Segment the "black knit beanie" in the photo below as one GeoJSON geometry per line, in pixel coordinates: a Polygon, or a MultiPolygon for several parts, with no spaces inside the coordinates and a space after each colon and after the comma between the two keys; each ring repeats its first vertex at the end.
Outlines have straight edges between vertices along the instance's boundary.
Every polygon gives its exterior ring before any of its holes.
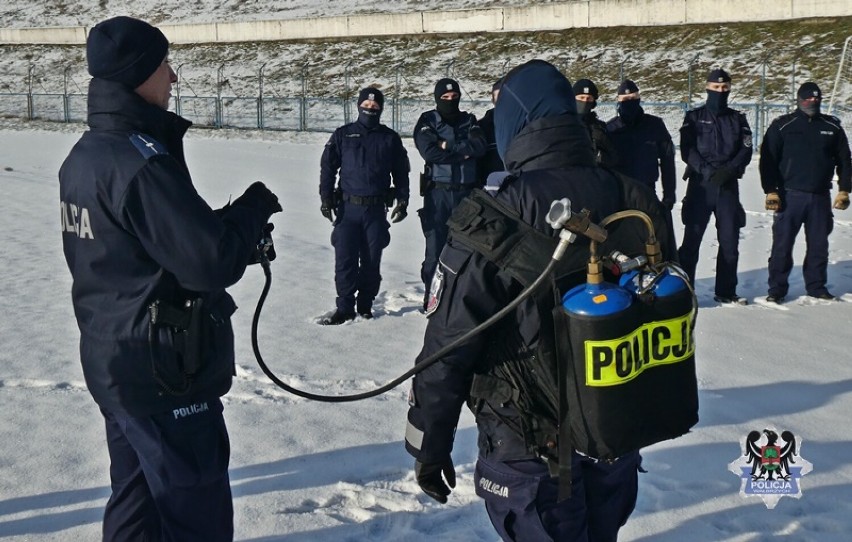
{"type": "Polygon", "coordinates": [[[86,54],[89,74],[93,77],[121,83],[134,89],[143,83],[155,72],[167,55],[169,43],[165,36],[160,30],[141,20],[123,16],[119,16],[99,23],[89,31],[86,54]]]}
{"type": "Polygon", "coordinates": [[[384,98],[383,94],[380,90],[373,87],[368,87],[363,89],[359,92],[357,105],[358,103],[359,107],[365,100],[370,100],[375,101],[379,106],[382,110],[384,106],[384,98]]]}

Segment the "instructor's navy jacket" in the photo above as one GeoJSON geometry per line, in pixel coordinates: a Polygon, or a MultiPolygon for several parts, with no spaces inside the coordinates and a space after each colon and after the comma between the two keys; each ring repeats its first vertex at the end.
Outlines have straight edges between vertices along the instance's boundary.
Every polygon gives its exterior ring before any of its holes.
{"type": "Polygon", "coordinates": [[[409,197],[408,173],[410,168],[407,153],[398,134],[390,128],[381,124],[371,130],[360,122],[356,121],[338,128],[327,142],[321,158],[320,194],[323,201],[331,199],[334,192],[339,169],[340,187],[344,194],[363,197],[376,196],[384,196],[391,185],[391,175],[395,190],[394,197],[399,201],[407,201],[409,197]]]}
{"type": "Polygon", "coordinates": [[[762,187],[765,193],[793,190],[814,193],[829,191],[836,170],[839,180],[839,190],[848,192],[852,190],[852,168],[850,164],[850,150],[847,136],[836,117],[822,114],[810,117],[798,110],[772,121],[761,146],[760,170],[762,187]]]}
{"type": "Polygon", "coordinates": [[[229,206],[215,213],[196,192],[185,163],[182,138],[191,123],[148,103],[123,85],[95,78],[89,86],[88,121],[90,128],[74,147],[59,171],[63,249],[73,279],[72,300],[81,335],[80,352],[86,385],[101,408],[139,416],[168,411],[176,407],[219,397],[229,390],[234,367],[233,335],[229,317],[237,307],[224,289],[242,277],[267,218],[260,211],[242,206],[229,206]],[[155,381],[154,372],[173,389],[181,388],[182,376],[178,371],[180,353],[168,328],[157,327],[149,344],[148,305],[159,299],[180,307],[188,299],[201,298],[205,316],[202,366],[188,392],[180,397],[167,392],[155,381]]]}
{"type": "Polygon", "coordinates": [[[661,118],[643,112],[634,123],[627,124],[620,115],[607,122],[607,130],[620,159],[615,169],[655,190],[657,179],[661,176],[663,192],[663,200],[674,202],[676,189],[676,177],[674,159],[674,146],[669,132],[661,118]]]}

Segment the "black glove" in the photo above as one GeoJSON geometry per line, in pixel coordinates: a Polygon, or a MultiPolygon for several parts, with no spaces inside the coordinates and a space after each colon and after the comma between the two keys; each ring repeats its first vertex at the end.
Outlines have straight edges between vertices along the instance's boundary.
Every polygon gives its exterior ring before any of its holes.
{"type": "Polygon", "coordinates": [[[323,216],[333,223],[334,221],[334,207],[331,199],[323,199],[321,205],[321,212],[323,216]]]}
{"type": "Polygon", "coordinates": [[[265,214],[267,218],[273,214],[282,211],[282,207],[279,202],[277,196],[273,193],[260,181],[256,181],[248,187],[244,193],[235,200],[232,205],[237,206],[243,206],[259,210],[265,214]]]}
{"type": "Polygon", "coordinates": [[[408,214],[407,211],[408,200],[399,200],[397,204],[394,208],[391,213],[391,222],[396,223],[400,222],[406,218],[408,214]]]}
{"type": "Polygon", "coordinates": [[[269,263],[277,258],[271,233],[275,227],[271,222],[263,226],[261,239],[259,240],[255,249],[252,254],[249,265],[260,263],[263,259],[264,254],[269,263]]]}
{"type": "Polygon", "coordinates": [[[664,197],[662,201],[663,206],[669,211],[671,211],[672,210],[675,203],[675,199],[674,198],[664,197]]]}
{"type": "Polygon", "coordinates": [[[442,504],[447,503],[447,497],[456,484],[456,477],[453,463],[450,457],[447,457],[445,461],[437,463],[430,463],[424,464],[417,460],[415,464],[415,477],[422,490],[430,497],[442,504]],[[446,484],[443,482],[446,478],[446,484]]]}
{"type": "Polygon", "coordinates": [[[735,180],[737,176],[736,172],[732,168],[724,167],[717,170],[710,176],[709,181],[714,184],[720,187],[724,186],[735,180]]]}

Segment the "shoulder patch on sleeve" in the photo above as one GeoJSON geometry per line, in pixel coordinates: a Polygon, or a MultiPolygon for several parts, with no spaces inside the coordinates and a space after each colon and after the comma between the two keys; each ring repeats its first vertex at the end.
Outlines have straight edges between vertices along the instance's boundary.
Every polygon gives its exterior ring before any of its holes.
{"type": "Polygon", "coordinates": [[[441,301],[445,289],[446,283],[449,277],[455,277],[462,269],[467,261],[471,257],[472,253],[466,250],[461,250],[450,245],[446,245],[441,253],[438,266],[437,266],[431,282],[426,307],[425,313],[427,317],[436,311],[441,301]]]}
{"type": "Polygon", "coordinates": [[[130,140],[131,142],[145,159],[148,159],[156,155],[164,155],[169,153],[164,146],[149,135],[135,133],[130,135],[130,140]]]}

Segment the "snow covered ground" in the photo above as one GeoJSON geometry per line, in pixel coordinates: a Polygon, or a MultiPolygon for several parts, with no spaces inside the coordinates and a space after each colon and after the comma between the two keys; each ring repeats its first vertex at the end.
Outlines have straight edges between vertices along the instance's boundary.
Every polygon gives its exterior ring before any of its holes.
{"type": "MultiPolygon", "coordinates": [[[[702,420],[688,436],[644,449],[646,474],[640,476],[639,503],[620,540],[648,542],[845,541],[852,530],[852,375],[848,334],[852,317],[852,212],[839,212],[831,242],[829,287],[843,302],[817,302],[805,297],[801,276],[802,247],[797,251],[789,302],[775,309],[756,304],[737,308],[719,307],[711,300],[716,240],[712,226],[705,239],[697,286],[701,307],[696,334],[702,420]],[[748,432],[773,426],[802,438],[801,456],[814,466],[803,479],[801,499],[784,498],[771,511],[758,499],[739,496],[740,480],[728,470],[748,432]]],[[[108,495],[108,462],[100,414],[84,386],[77,351],[78,335],[70,301],[70,278],[61,253],[56,173],[78,134],[34,129],[24,123],[0,128],[0,180],[4,193],[0,207],[0,325],[3,339],[0,360],[0,540],[70,541],[99,539],[101,514],[108,495]]],[[[240,308],[235,317],[238,375],[225,401],[233,448],[231,466],[237,540],[259,542],[444,540],[449,541],[497,541],[474,490],[475,430],[470,414],[463,415],[453,456],[461,479],[447,506],[438,505],[421,493],[412,476],[412,460],[403,449],[407,385],[378,398],[352,404],[332,405],[305,401],[280,391],[262,375],[253,358],[250,343],[250,320],[264,280],[260,269],[253,268],[232,291],[240,308]]],[[[423,245],[415,214],[391,229],[393,239],[383,261],[383,286],[376,304],[376,319],[327,328],[315,324],[315,318],[334,307],[333,253],[329,243],[330,225],[320,214],[317,192],[320,154],[326,135],[192,132],[187,143],[188,160],[200,193],[215,207],[241,192],[252,180],[263,179],[282,199],[285,211],[275,217],[278,259],[273,263],[274,283],[261,320],[260,345],[268,364],[288,383],[321,393],[336,394],[370,389],[408,370],[420,348],[426,320],[417,310],[423,292],[418,277],[423,245]]],[[[742,232],[739,293],[752,300],[765,294],[772,217],[764,210],[755,160],[741,185],[749,223],[742,232]]],[[[408,141],[415,179],[423,163],[408,141]]]]}

